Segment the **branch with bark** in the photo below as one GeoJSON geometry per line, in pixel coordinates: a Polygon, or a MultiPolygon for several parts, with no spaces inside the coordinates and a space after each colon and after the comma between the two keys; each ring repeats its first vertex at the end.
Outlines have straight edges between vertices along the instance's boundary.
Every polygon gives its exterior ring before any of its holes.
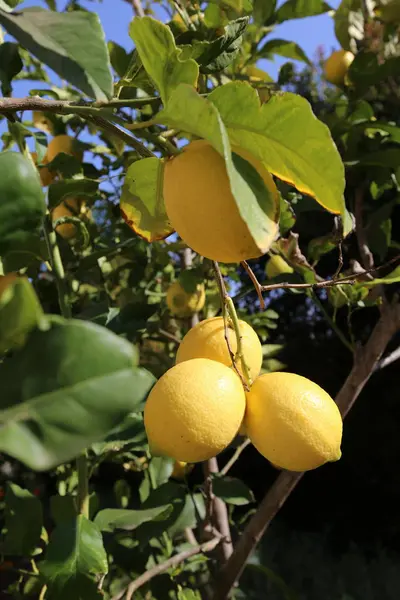
{"type": "MultiPolygon", "coordinates": [[[[229,597],[231,591],[244,569],[248,559],[273,519],[285,502],[304,474],[287,471],[283,471],[276,479],[274,483],[267,493],[239,539],[229,560],[222,568],[216,578],[214,600],[224,600],[229,597]]],[[[379,319],[368,341],[356,354],[353,367],[348,377],[336,397],[336,401],[344,418],[351,408],[368,381],[392,337],[400,328],[400,304],[384,305],[379,319]]]]}

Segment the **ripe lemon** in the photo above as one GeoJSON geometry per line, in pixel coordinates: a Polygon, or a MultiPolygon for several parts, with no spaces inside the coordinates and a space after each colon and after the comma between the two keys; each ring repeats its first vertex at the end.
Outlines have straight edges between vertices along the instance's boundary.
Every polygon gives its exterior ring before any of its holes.
{"type": "Polygon", "coordinates": [[[169,309],[172,314],[179,317],[188,317],[199,311],[204,307],[205,301],[205,289],[203,284],[197,284],[195,292],[186,292],[185,290],[178,280],[176,281],[168,288],[167,293],[166,301],[169,309]]]}
{"type": "MultiPolygon", "coordinates": [[[[188,331],[181,342],[177,352],[176,361],[178,363],[196,358],[207,358],[221,363],[231,368],[232,364],[225,338],[224,325],[224,321],[222,317],[216,317],[202,321],[188,331]]],[[[259,375],[262,363],[262,349],[261,344],[257,335],[253,328],[241,319],[239,322],[239,328],[242,340],[243,353],[251,378],[254,379],[259,375]]],[[[235,333],[233,329],[228,328],[228,337],[232,351],[235,354],[237,350],[237,342],[235,333]]],[[[242,373],[240,360],[236,362],[238,368],[242,373]]]]}
{"type": "Polygon", "coordinates": [[[279,255],[273,255],[266,264],[265,272],[267,277],[271,279],[280,275],[286,273],[290,274],[294,272],[293,268],[279,255]]]}
{"type": "MultiPolygon", "coordinates": [[[[53,223],[59,219],[66,216],[74,216],[78,217],[80,215],[83,205],[82,201],[79,198],[73,197],[66,198],[57,206],[51,211],[51,217],[53,223]]],[[[75,225],[71,223],[64,223],[56,227],[56,231],[65,239],[69,240],[75,238],[77,234],[77,229],[75,225]]]]}
{"type": "Polygon", "coordinates": [[[76,157],[78,160],[82,160],[82,152],[77,149],[77,144],[75,139],[67,135],[57,135],[49,142],[46,155],[47,162],[52,162],[58,154],[62,152],[76,157]]]}
{"type": "Polygon", "coordinates": [[[335,85],[339,86],[343,85],[348,70],[355,57],[351,52],[342,49],[332,53],[325,63],[324,67],[325,77],[327,81],[335,85]]]}
{"type": "MultiPolygon", "coordinates": [[[[39,169],[39,173],[42,186],[45,187],[49,186],[54,180],[56,176],[56,174],[48,169],[48,168],[44,166],[39,169]]],[[[37,164],[37,152],[31,152],[32,158],[35,164],[37,164]]],[[[47,156],[44,156],[42,162],[43,166],[48,162],[47,156]]]]}
{"type": "MultiPolygon", "coordinates": [[[[208,259],[229,263],[233,263],[261,256],[263,254],[256,245],[245,223],[242,219],[231,192],[224,160],[216,150],[205,140],[198,140],[189,144],[182,153],[165,162],[164,179],[164,196],[167,214],[173,227],[188,246],[208,259]]],[[[274,204],[278,204],[278,193],[271,175],[258,160],[241,149],[234,148],[235,152],[243,157],[254,166],[273,196],[274,204]]],[[[272,206],[271,219],[275,216],[276,206],[272,206]]]]}
{"type": "Polygon", "coordinates": [[[314,469],[328,461],[337,461],[341,456],[342,419],[338,407],[329,395],[315,383],[299,375],[279,372],[262,375],[256,380],[247,396],[245,423],[246,433],[258,451],[276,466],[294,471],[304,471],[314,469]]]}
{"type": "Polygon", "coordinates": [[[10,284],[18,278],[17,274],[13,272],[5,275],[0,275],[0,299],[3,294],[10,284]]]}
{"type": "Polygon", "coordinates": [[[173,470],[170,477],[176,480],[181,480],[185,479],[185,476],[189,474],[193,469],[194,465],[190,465],[185,462],[179,461],[175,461],[174,463],[173,470]]]}
{"type": "Polygon", "coordinates": [[[191,463],[203,461],[216,455],[228,446],[237,433],[243,418],[246,403],[244,391],[240,380],[236,374],[226,366],[212,360],[199,358],[183,362],[169,369],[157,382],[150,393],[145,406],[144,415],[144,422],[151,451],[155,454],[166,455],[176,460],[191,463]]]}

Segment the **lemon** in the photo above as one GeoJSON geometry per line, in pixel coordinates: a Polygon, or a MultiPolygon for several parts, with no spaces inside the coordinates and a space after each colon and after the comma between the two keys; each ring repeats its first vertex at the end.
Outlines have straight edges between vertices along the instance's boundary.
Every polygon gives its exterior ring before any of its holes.
{"type": "Polygon", "coordinates": [[[67,135],[57,135],[49,142],[46,155],[47,162],[51,162],[60,152],[74,156],[79,160],[82,160],[82,152],[77,150],[77,144],[75,139],[67,135]]]}
{"type": "MultiPolygon", "coordinates": [[[[173,227],[188,246],[205,257],[217,261],[232,263],[259,257],[262,253],[255,243],[245,223],[241,217],[232,194],[224,160],[218,152],[205,140],[198,140],[189,144],[182,153],[165,162],[164,177],[164,196],[167,214],[173,227]]],[[[278,204],[278,193],[271,175],[257,159],[241,149],[234,148],[234,151],[252,164],[263,179],[264,183],[273,196],[274,204],[278,204]]],[[[274,212],[271,219],[275,217],[276,206],[270,209],[274,212]]]]}
{"type": "MultiPolygon", "coordinates": [[[[80,215],[83,205],[82,201],[75,197],[64,198],[63,202],[62,202],[51,211],[51,217],[53,223],[59,219],[66,216],[70,217],[74,216],[78,217],[80,215]]],[[[69,240],[75,238],[77,234],[77,229],[75,225],[71,223],[64,223],[56,227],[56,231],[65,239],[69,240]]]]}
{"type": "MultiPolygon", "coordinates": [[[[56,176],[56,174],[50,171],[47,167],[43,166],[43,167],[39,168],[39,173],[42,186],[45,187],[49,186],[54,180],[56,176]]],[[[37,153],[32,151],[31,156],[36,166],[37,164],[37,153]]],[[[48,161],[45,155],[42,161],[42,164],[45,165],[48,161]]]]}
{"type": "Polygon", "coordinates": [[[193,470],[194,466],[195,465],[190,465],[185,462],[179,461],[175,461],[171,475],[172,478],[178,480],[184,480],[186,475],[187,475],[193,470]]]}
{"type": "Polygon", "coordinates": [[[167,293],[166,301],[169,309],[172,314],[179,317],[188,317],[199,311],[204,307],[205,301],[205,289],[203,284],[197,284],[195,292],[187,292],[183,287],[179,281],[176,281],[168,288],[167,293]]]}
{"type": "Polygon", "coordinates": [[[319,386],[306,378],[295,374],[278,372],[262,375],[256,380],[247,396],[245,423],[246,433],[258,451],[272,463],[280,468],[296,471],[304,471],[313,469],[329,461],[337,461],[341,456],[342,419],[338,407],[329,395],[319,386]]]}
{"type": "Polygon", "coordinates": [[[267,277],[271,279],[280,275],[286,273],[290,274],[294,272],[293,268],[279,255],[273,255],[266,264],[265,272],[267,277]]]}
{"type": "Polygon", "coordinates": [[[325,77],[327,81],[335,85],[339,86],[343,85],[348,70],[355,57],[351,52],[342,49],[332,53],[325,63],[324,67],[325,77]]]}
{"type": "MultiPolygon", "coordinates": [[[[200,322],[191,329],[188,332],[184,337],[177,351],[176,362],[179,363],[195,358],[207,358],[221,363],[231,368],[232,364],[225,338],[224,325],[224,321],[222,317],[215,317],[200,322]]],[[[243,353],[251,378],[255,379],[260,373],[263,358],[262,353],[262,347],[258,337],[253,328],[241,319],[239,322],[239,328],[242,340],[242,347],[243,353]]],[[[235,333],[233,329],[228,328],[228,337],[232,351],[235,354],[237,350],[237,342],[235,333]]],[[[242,373],[240,360],[235,364],[242,373]]]]}
{"type": "Polygon", "coordinates": [[[241,381],[233,371],[221,363],[207,359],[200,358],[183,362],[169,369],[157,382],[150,393],[144,409],[144,422],[150,448],[153,454],[165,455],[180,461],[191,463],[203,461],[216,455],[227,447],[236,435],[243,419],[246,401],[241,381]]]}

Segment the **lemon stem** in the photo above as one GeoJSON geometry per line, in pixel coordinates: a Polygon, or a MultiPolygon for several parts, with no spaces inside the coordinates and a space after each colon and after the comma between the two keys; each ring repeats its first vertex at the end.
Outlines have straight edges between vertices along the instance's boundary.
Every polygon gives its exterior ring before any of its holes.
{"type": "Polygon", "coordinates": [[[231,320],[236,337],[237,343],[237,351],[235,357],[235,361],[240,361],[242,371],[247,387],[251,388],[252,382],[248,366],[246,363],[243,351],[242,341],[242,337],[240,331],[239,322],[234,304],[231,298],[228,295],[225,300],[228,313],[231,320]]]}

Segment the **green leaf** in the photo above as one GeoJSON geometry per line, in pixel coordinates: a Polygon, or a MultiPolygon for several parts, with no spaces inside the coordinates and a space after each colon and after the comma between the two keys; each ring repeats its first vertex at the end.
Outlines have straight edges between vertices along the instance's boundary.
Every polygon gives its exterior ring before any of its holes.
{"type": "Polygon", "coordinates": [[[288,0],[276,11],[276,22],[281,23],[287,20],[296,19],[314,16],[324,13],[332,9],[329,5],[321,0],[288,0]]]}
{"type": "Polygon", "coordinates": [[[213,493],[218,497],[222,499],[227,503],[239,506],[245,505],[255,501],[253,493],[246,484],[239,479],[227,476],[215,475],[212,479],[212,485],[213,493]]]}
{"type": "Polygon", "coordinates": [[[385,23],[396,23],[400,21],[400,0],[385,0],[384,2],[380,2],[375,9],[375,14],[379,19],[385,23]]]}
{"type": "Polygon", "coordinates": [[[151,242],[165,238],[173,232],[166,213],[163,195],[163,170],[164,162],[155,157],[147,158],[137,161],[130,165],[127,171],[120,201],[121,214],[130,228],[147,241],[151,242]]]}
{"type": "Polygon", "coordinates": [[[400,265],[394,269],[391,273],[386,276],[382,278],[377,278],[373,280],[364,282],[359,286],[366,286],[370,286],[369,287],[383,284],[388,285],[400,282],[400,265]]]}
{"type": "Polygon", "coordinates": [[[374,52],[359,52],[352,63],[349,68],[348,75],[349,79],[353,85],[357,87],[357,92],[360,94],[367,90],[372,86],[378,84],[390,77],[395,77],[398,73],[400,69],[400,57],[393,57],[389,58],[382,63],[378,62],[378,55],[374,52]]]}
{"type": "Polygon", "coordinates": [[[119,529],[120,530],[132,531],[144,523],[152,521],[165,521],[171,514],[174,507],[170,504],[154,508],[141,510],[115,509],[104,509],[97,514],[94,521],[99,530],[106,532],[112,532],[119,529]]]}
{"type": "Polygon", "coordinates": [[[264,44],[257,52],[257,58],[269,58],[276,54],[291,59],[304,62],[309,65],[311,64],[309,59],[300,46],[294,42],[280,39],[273,39],[264,44]]]}
{"type": "Polygon", "coordinates": [[[385,167],[392,169],[396,169],[400,163],[400,148],[382,148],[381,150],[360,156],[359,160],[355,161],[351,161],[351,164],[372,165],[374,166],[385,167]]]}
{"type": "Polygon", "coordinates": [[[108,52],[109,50],[111,64],[114,69],[120,78],[124,76],[128,69],[131,57],[130,56],[123,47],[115,42],[111,41],[108,44],[108,52]]]}
{"type": "Polygon", "coordinates": [[[290,203],[281,196],[280,199],[280,219],[279,226],[281,235],[286,234],[294,225],[296,221],[296,216],[292,207],[290,203]]]}
{"type": "Polygon", "coordinates": [[[187,528],[193,528],[199,526],[199,520],[205,519],[206,513],[205,503],[203,495],[199,493],[195,494],[186,494],[183,508],[176,520],[168,529],[168,533],[173,537],[178,535],[183,532],[187,528]]]}
{"type": "Polygon", "coordinates": [[[248,17],[242,17],[225,25],[225,33],[209,44],[207,45],[207,49],[197,58],[197,62],[201,65],[201,72],[206,73],[212,73],[224,70],[235,58],[238,54],[242,45],[244,33],[248,24],[248,17]]]}
{"type": "Polygon", "coordinates": [[[271,0],[267,2],[264,0],[253,0],[253,17],[256,25],[261,26],[267,24],[271,18],[275,11],[276,7],[276,0],[271,0]]]}
{"type": "MultiPolygon", "coordinates": [[[[241,216],[246,223],[253,238],[258,247],[264,252],[268,250],[276,234],[279,215],[279,208],[271,194],[252,165],[236,154],[232,154],[229,140],[225,128],[215,104],[199,96],[194,89],[186,85],[180,85],[171,96],[167,107],[157,116],[160,122],[198,136],[209,141],[218,152],[224,157],[232,193],[241,216]]],[[[254,95],[254,101],[259,104],[257,93],[249,86],[250,93],[254,95]]]]}
{"type": "Polygon", "coordinates": [[[44,321],[45,317],[40,303],[32,286],[27,278],[23,277],[17,279],[9,285],[0,297],[0,354],[10,349],[21,347],[25,344],[29,332],[44,321]]]}
{"type": "Polygon", "coordinates": [[[335,13],[334,19],[335,23],[335,35],[344,50],[355,51],[356,47],[355,41],[362,41],[364,38],[364,20],[362,8],[362,0],[342,0],[338,8],[335,13]]]}
{"type": "Polygon", "coordinates": [[[63,198],[69,196],[93,196],[97,193],[99,182],[93,179],[81,178],[75,179],[67,179],[55,182],[48,187],[48,196],[49,208],[53,208],[59,204],[60,204],[63,198]]]}
{"type": "Polygon", "coordinates": [[[66,495],[64,496],[56,495],[51,497],[50,498],[50,509],[52,518],[56,525],[57,525],[64,521],[69,521],[75,518],[76,514],[76,509],[75,500],[72,495],[66,495]]]}
{"type": "Polygon", "coordinates": [[[2,258],[4,269],[7,272],[13,272],[18,271],[23,268],[36,264],[39,269],[41,263],[49,260],[48,250],[46,246],[45,240],[41,239],[40,235],[32,232],[30,235],[26,235],[24,241],[7,252],[2,258]]]}
{"type": "Polygon", "coordinates": [[[40,573],[48,587],[46,595],[49,600],[88,600],[99,599],[104,596],[98,591],[99,578],[108,572],[107,556],[103,546],[102,536],[96,525],[80,514],[72,520],[60,523],[56,528],[50,538],[45,560],[40,565],[40,573]]]}
{"type": "Polygon", "coordinates": [[[180,58],[182,50],[176,47],[173,35],[169,27],[150,17],[137,18],[132,21],[130,28],[130,33],[142,62],[147,73],[151,78],[156,86],[164,103],[166,102],[174,89],[181,83],[186,83],[192,86],[196,86],[199,73],[199,67],[193,59],[184,60],[180,58]]]}
{"type": "Polygon", "coordinates": [[[2,394],[0,400],[0,450],[20,460],[32,469],[45,470],[72,459],[81,451],[93,443],[100,441],[130,413],[138,410],[154,382],[153,376],[145,370],[133,367],[135,352],[131,344],[102,327],[83,321],[65,321],[60,318],[53,318],[53,323],[49,331],[33,331],[24,348],[0,364],[0,379],[2,383],[2,394]]]}
{"type": "Polygon", "coordinates": [[[41,501],[28,491],[13,483],[8,483],[5,496],[5,524],[6,532],[4,540],[1,546],[1,554],[22,556],[26,557],[30,556],[37,546],[40,540],[43,521],[41,501]]]}
{"type": "Polygon", "coordinates": [[[300,96],[290,93],[277,94],[261,106],[253,89],[245,82],[233,82],[215,89],[209,96],[209,100],[217,107],[228,132],[231,143],[247,150],[264,163],[267,169],[279,178],[294,185],[299,191],[311,195],[327,210],[344,215],[345,208],[343,195],[345,186],[344,169],[339,153],[332,139],[329,128],[315,117],[308,102],[300,96]],[[306,144],[304,137],[305,130],[307,134],[306,144]]]}
{"type": "Polygon", "coordinates": [[[185,487],[174,482],[170,481],[152,491],[147,499],[142,505],[142,509],[154,509],[168,505],[172,505],[173,509],[167,518],[162,521],[150,521],[141,525],[136,531],[136,536],[142,544],[148,542],[151,538],[160,536],[165,531],[169,530],[177,521],[185,507],[186,493],[185,487]]]}
{"type": "Polygon", "coordinates": [[[52,69],[62,78],[89,96],[101,100],[106,100],[112,97],[113,89],[113,84],[108,53],[104,37],[104,33],[97,15],[89,11],[55,12],[36,7],[26,9],[22,12],[11,14],[0,11],[0,22],[7,31],[27,50],[52,69]]]}
{"type": "Polygon", "coordinates": [[[2,92],[4,96],[11,95],[12,89],[11,85],[12,79],[18,75],[23,68],[23,64],[19,52],[18,45],[11,42],[6,42],[0,45],[0,80],[2,84],[2,92]]]}

